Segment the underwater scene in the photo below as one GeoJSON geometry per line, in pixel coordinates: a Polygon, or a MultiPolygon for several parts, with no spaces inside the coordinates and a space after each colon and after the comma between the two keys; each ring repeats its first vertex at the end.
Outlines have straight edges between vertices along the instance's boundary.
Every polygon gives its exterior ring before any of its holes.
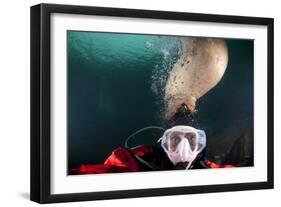
{"type": "Polygon", "coordinates": [[[189,37],[137,34],[130,34],[83,31],[67,31],[67,152],[68,162],[67,171],[69,175],[133,172],[163,170],[182,170],[253,166],[254,160],[253,141],[253,116],[254,40],[238,39],[228,39],[201,37],[189,37]]]}

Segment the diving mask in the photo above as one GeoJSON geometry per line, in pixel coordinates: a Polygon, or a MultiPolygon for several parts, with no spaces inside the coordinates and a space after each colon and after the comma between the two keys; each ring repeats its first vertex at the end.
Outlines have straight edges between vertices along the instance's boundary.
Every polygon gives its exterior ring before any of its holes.
{"type": "Polygon", "coordinates": [[[190,168],[192,163],[196,158],[199,153],[205,148],[206,144],[206,135],[203,130],[199,130],[189,126],[179,125],[180,126],[175,126],[165,131],[162,137],[161,141],[161,145],[164,150],[172,163],[176,165],[180,163],[187,163],[186,169],[190,168]]]}

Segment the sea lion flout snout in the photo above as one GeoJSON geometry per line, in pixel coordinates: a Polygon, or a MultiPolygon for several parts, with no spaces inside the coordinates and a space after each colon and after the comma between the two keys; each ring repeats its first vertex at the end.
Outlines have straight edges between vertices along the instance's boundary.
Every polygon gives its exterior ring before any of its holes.
{"type": "Polygon", "coordinates": [[[175,64],[169,75],[165,89],[165,118],[170,119],[177,111],[182,104],[185,104],[191,112],[194,112],[196,107],[196,100],[202,96],[215,86],[221,79],[226,69],[228,61],[228,51],[226,43],[223,39],[211,38],[196,38],[184,37],[181,38],[182,48],[182,55],[175,64]]]}

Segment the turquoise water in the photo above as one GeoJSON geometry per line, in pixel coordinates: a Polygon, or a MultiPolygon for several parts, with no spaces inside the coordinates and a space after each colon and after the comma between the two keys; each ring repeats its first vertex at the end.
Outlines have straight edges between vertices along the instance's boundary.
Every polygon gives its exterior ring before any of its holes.
{"type": "MultiPolygon", "coordinates": [[[[120,34],[108,33],[88,32],[68,31],[67,35],[68,107],[68,164],[70,169],[86,163],[102,163],[115,147],[124,146],[125,138],[135,131],[146,126],[153,125],[166,127],[163,117],[164,106],[163,101],[164,89],[169,72],[181,54],[181,45],[178,37],[168,36],[120,34]]],[[[233,126],[245,128],[252,128],[253,88],[253,40],[227,40],[230,55],[228,68],[221,82],[210,92],[199,100],[197,119],[200,125],[210,136],[219,130],[233,126]]],[[[144,132],[135,144],[150,143],[159,138],[160,132],[144,132]]]]}

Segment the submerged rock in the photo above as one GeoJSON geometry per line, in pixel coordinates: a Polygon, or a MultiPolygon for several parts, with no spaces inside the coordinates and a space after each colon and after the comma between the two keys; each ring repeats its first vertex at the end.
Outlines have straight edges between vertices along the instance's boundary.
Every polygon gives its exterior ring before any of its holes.
{"type": "Polygon", "coordinates": [[[207,146],[206,157],[211,160],[219,164],[234,164],[237,166],[253,166],[253,128],[249,127],[243,127],[235,125],[228,128],[222,130],[208,137],[207,146]]]}

